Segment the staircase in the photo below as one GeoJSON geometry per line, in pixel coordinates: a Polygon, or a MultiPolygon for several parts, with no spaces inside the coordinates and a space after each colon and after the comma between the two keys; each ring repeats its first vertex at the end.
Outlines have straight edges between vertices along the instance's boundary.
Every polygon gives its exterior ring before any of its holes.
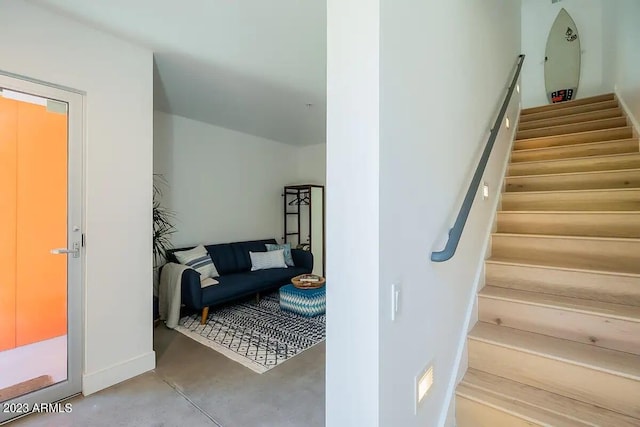
{"type": "Polygon", "coordinates": [[[565,103],[523,110],[509,166],[500,210],[497,215],[497,230],[492,236],[490,258],[485,261],[485,286],[478,295],[478,322],[468,335],[468,369],[456,392],[457,427],[583,426],[640,427],[640,144],[612,93],[565,103]]]}

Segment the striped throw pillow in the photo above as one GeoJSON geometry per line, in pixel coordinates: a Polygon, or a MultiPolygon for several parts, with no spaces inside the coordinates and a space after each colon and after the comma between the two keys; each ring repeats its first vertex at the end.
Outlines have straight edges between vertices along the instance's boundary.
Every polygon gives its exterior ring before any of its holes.
{"type": "Polygon", "coordinates": [[[280,249],[281,250],[276,250],[264,252],[249,252],[252,264],[251,271],[275,268],[287,268],[285,261],[284,254],[284,250],[280,249]]]}
{"type": "Polygon", "coordinates": [[[203,245],[200,245],[190,250],[174,252],[174,254],[179,262],[190,267],[200,273],[202,279],[209,277],[219,277],[219,274],[210,256],[203,245]]]}

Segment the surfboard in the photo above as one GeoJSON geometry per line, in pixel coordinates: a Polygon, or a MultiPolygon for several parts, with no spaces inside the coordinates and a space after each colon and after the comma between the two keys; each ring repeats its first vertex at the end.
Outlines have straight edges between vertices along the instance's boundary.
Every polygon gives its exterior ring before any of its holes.
{"type": "Polygon", "coordinates": [[[576,98],[580,76],[581,58],[580,38],[576,24],[566,10],[562,8],[558,14],[550,30],[546,45],[544,74],[545,78],[545,84],[548,100],[552,103],[565,102],[576,98]]]}

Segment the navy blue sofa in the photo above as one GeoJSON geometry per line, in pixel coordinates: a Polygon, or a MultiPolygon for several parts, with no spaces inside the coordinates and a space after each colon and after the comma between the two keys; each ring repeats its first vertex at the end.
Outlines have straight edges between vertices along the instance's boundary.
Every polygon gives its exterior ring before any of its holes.
{"type": "MultiPolygon", "coordinates": [[[[313,255],[308,251],[292,249],[292,256],[295,266],[291,267],[251,271],[251,262],[249,252],[261,252],[266,251],[265,244],[277,244],[275,239],[260,240],[210,245],[205,246],[215,265],[220,277],[216,278],[219,284],[201,288],[200,281],[200,274],[192,269],[188,269],[183,272],[181,293],[182,303],[193,309],[202,310],[202,323],[204,324],[208,316],[209,307],[247,296],[270,290],[290,283],[292,278],[298,275],[311,273],[313,266],[313,255]]],[[[168,262],[178,262],[174,255],[176,251],[191,249],[192,247],[168,250],[167,255],[168,262]]]]}

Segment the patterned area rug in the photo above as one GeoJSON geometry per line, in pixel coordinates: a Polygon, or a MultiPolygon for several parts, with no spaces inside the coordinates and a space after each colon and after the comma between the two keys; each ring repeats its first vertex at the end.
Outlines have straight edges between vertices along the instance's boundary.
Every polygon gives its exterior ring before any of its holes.
{"type": "Polygon", "coordinates": [[[206,324],[201,326],[199,313],[183,317],[175,330],[221,353],[258,373],[263,373],[325,340],[325,315],[308,318],[292,313],[280,310],[278,292],[262,297],[257,305],[254,300],[219,308],[212,308],[206,324]]]}

